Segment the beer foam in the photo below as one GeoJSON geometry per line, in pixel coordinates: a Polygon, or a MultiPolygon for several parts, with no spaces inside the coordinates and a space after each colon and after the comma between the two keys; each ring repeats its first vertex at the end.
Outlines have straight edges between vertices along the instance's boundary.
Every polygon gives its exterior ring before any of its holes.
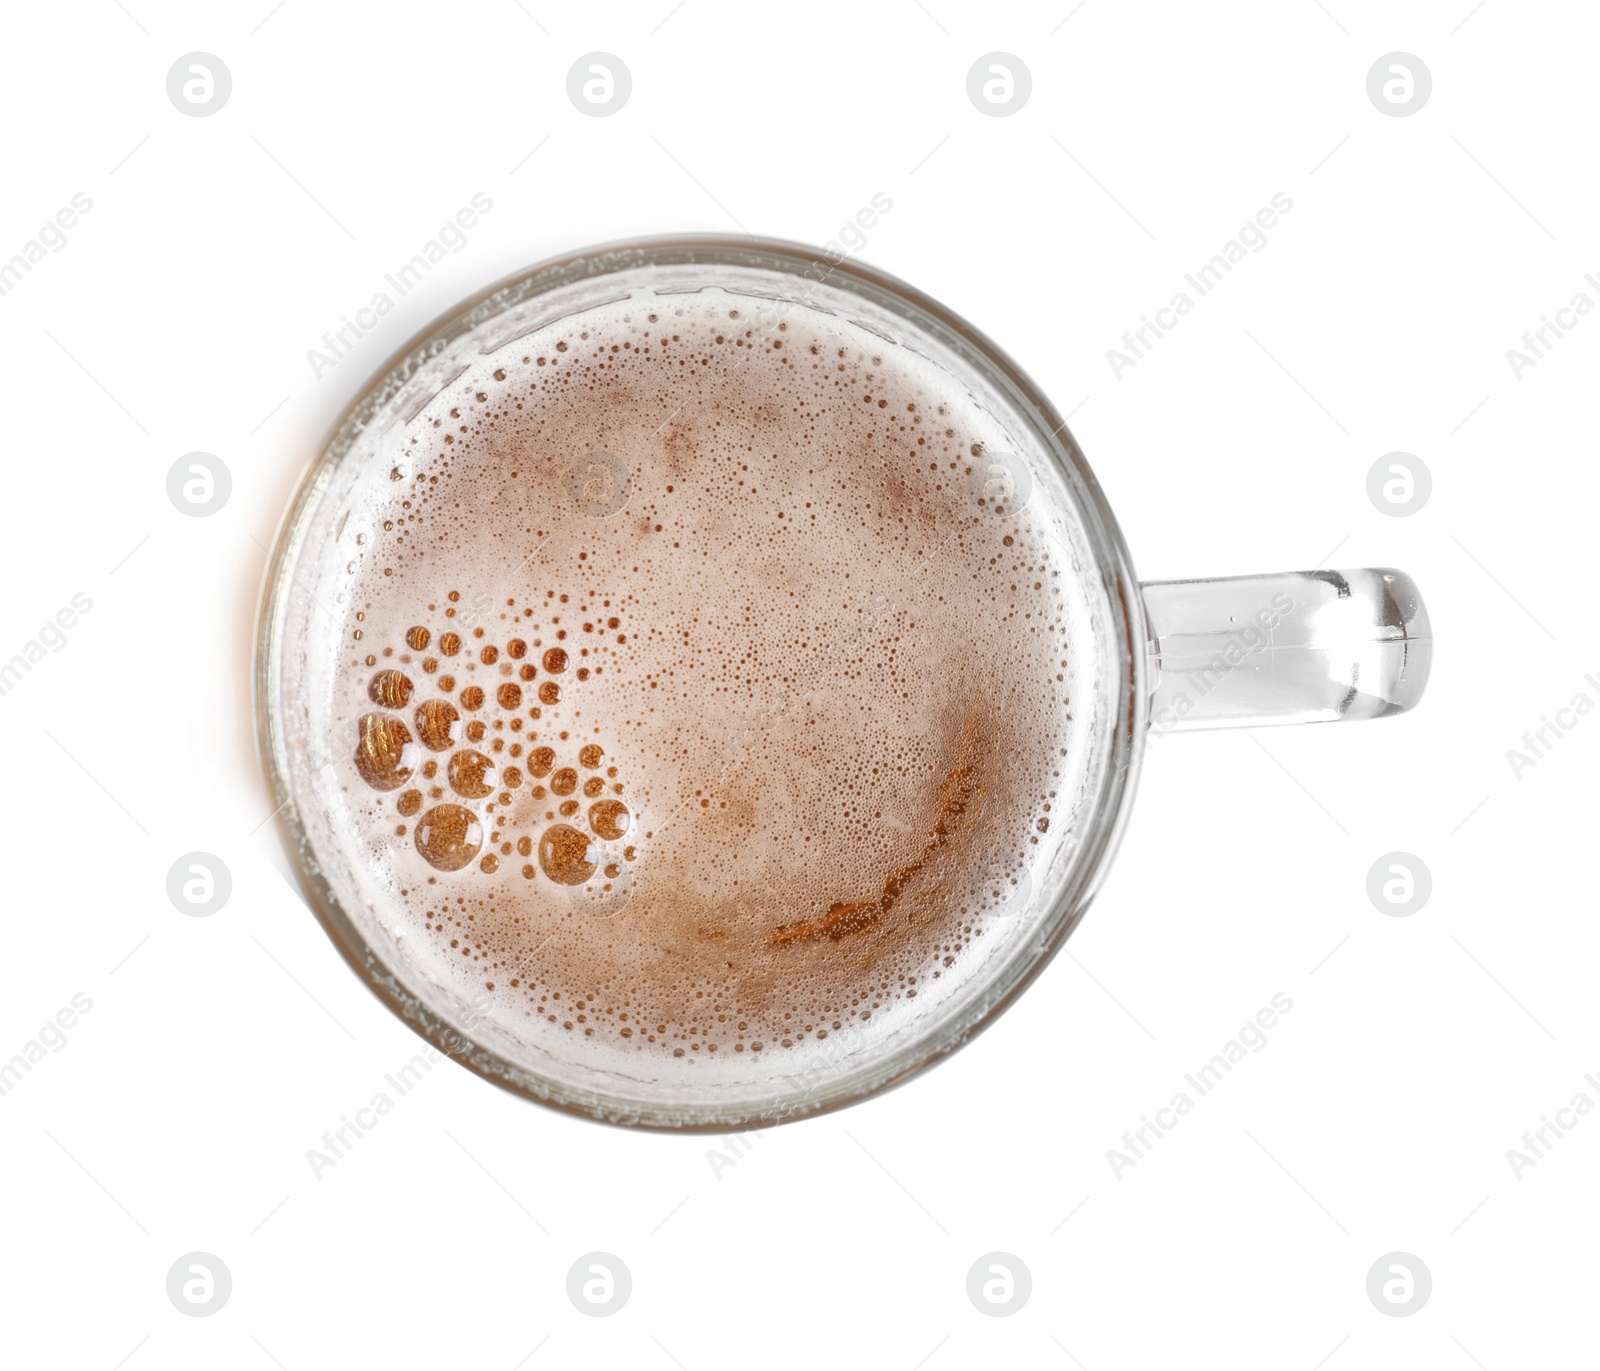
{"type": "Polygon", "coordinates": [[[779,312],[731,291],[632,292],[529,330],[478,357],[399,423],[367,439],[380,457],[333,495],[342,511],[320,556],[328,588],[308,618],[308,726],[326,740],[327,830],[360,894],[353,916],[381,927],[417,979],[466,1003],[530,1064],[581,1059],[597,1077],[793,1078],[830,1053],[855,1052],[949,1000],[977,964],[1025,938],[1044,874],[1067,860],[1091,771],[1085,735],[1097,667],[1092,596],[1037,484],[1047,477],[1000,418],[920,351],[823,308],[779,312]]]}

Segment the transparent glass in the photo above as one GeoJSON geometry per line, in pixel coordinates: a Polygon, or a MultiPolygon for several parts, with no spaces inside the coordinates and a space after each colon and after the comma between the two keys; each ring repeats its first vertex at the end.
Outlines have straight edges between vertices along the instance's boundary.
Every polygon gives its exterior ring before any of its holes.
{"type": "Polygon", "coordinates": [[[718,1130],[787,1121],[860,1100],[900,1082],[971,1039],[1039,974],[1087,910],[1125,825],[1149,730],[1375,717],[1415,704],[1428,672],[1428,622],[1414,587],[1397,571],[1353,571],[1138,585],[1117,525],[1083,456],[1048,399],[993,342],[936,302],[886,274],[794,244],[742,238],[661,238],[600,247],[545,263],[497,284],[428,327],[378,370],[311,462],[282,522],[268,568],[258,625],[255,688],[259,746],[285,838],[312,908],[341,952],[379,998],[426,1039],[476,1072],[532,1099],[603,1121],[651,1128],[718,1130]],[[840,315],[935,373],[1002,436],[987,486],[1032,504],[1073,587],[1068,613],[1075,652],[1074,717],[1061,823],[1054,827],[1020,899],[968,973],[867,1032],[839,1033],[802,1059],[725,1053],[714,1070],[662,1061],[618,1070],[548,1040],[430,967],[405,924],[391,918],[339,797],[351,760],[326,723],[344,596],[342,575],[355,552],[352,513],[388,475],[399,434],[537,329],[621,298],[658,299],[713,290],[735,297],[758,328],[771,328],[798,309],[840,315]]]}
{"type": "Polygon", "coordinates": [[[1402,712],[1420,699],[1431,663],[1431,633],[1419,591],[1406,574],[1386,568],[1147,583],[1142,586],[1150,646],[1153,731],[1366,719],[1402,712]]]}

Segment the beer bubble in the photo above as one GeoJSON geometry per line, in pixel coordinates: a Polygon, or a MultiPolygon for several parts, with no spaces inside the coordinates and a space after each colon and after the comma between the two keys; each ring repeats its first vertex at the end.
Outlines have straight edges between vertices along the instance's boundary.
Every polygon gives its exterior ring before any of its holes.
{"type": "Polygon", "coordinates": [[[598,863],[590,859],[591,840],[575,828],[565,824],[554,824],[541,835],[539,846],[539,863],[544,872],[551,880],[563,885],[578,885],[590,878],[597,868],[598,863]]]}
{"type": "Polygon", "coordinates": [[[435,752],[445,751],[453,747],[460,740],[462,728],[460,714],[448,700],[430,699],[418,707],[414,716],[419,736],[426,747],[435,752]]]}
{"type": "Polygon", "coordinates": [[[469,799],[482,799],[493,793],[499,783],[497,769],[489,757],[474,750],[464,750],[454,754],[450,759],[447,772],[450,786],[457,794],[469,799]]]}
{"type": "Polygon", "coordinates": [[[413,682],[403,673],[394,669],[386,669],[374,674],[368,686],[368,697],[374,703],[388,709],[403,709],[408,702],[413,690],[413,682]]]}
{"type": "Polygon", "coordinates": [[[591,828],[600,838],[612,841],[620,840],[627,832],[631,822],[629,810],[622,802],[611,799],[595,802],[589,809],[589,820],[591,828]]]}
{"type": "Polygon", "coordinates": [[[359,738],[355,756],[356,766],[364,781],[372,788],[383,791],[397,789],[408,780],[419,763],[420,754],[410,731],[403,721],[393,716],[370,713],[361,717],[358,724],[359,738]]]}
{"type": "Polygon", "coordinates": [[[455,871],[467,866],[478,854],[483,844],[483,829],[475,814],[469,809],[446,802],[429,809],[418,821],[415,831],[415,847],[429,864],[439,871],[455,871]]]}

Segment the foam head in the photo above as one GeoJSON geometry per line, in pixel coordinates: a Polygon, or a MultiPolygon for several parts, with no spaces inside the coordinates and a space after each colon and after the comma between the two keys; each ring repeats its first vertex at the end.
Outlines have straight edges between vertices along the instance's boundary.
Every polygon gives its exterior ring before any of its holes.
{"type": "Polygon", "coordinates": [[[761,273],[727,272],[689,292],[668,268],[640,266],[491,317],[378,401],[327,478],[301,543],[285,685],[299,739],[298,814],[321,871],[376,961],[410,997],[538,1083],[654,1118],[748,1100],[795,1100],[970,1006],[996,963],[1025,955],[1042,910],[1064,878],[1102,767],[1108,618],[1062,478],[1013,414],[945,360],[936,344],[813,285],[802,302],[775,302],[761,273]]]}

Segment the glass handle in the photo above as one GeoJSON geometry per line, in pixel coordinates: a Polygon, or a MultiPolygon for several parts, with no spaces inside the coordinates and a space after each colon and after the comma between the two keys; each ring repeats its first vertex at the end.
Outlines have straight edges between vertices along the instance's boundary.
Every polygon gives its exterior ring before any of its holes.
{"type": "Polygon", "coordinates": [[[1409,576],[1391,568],[1377,568],[1145,583],[1141,586],[1150,638],[1151,732],[1375,718],[1398,713],[1418,703],[1428,678],[1432,644],[1429,620],[1419,592],[1409,576]]]}

